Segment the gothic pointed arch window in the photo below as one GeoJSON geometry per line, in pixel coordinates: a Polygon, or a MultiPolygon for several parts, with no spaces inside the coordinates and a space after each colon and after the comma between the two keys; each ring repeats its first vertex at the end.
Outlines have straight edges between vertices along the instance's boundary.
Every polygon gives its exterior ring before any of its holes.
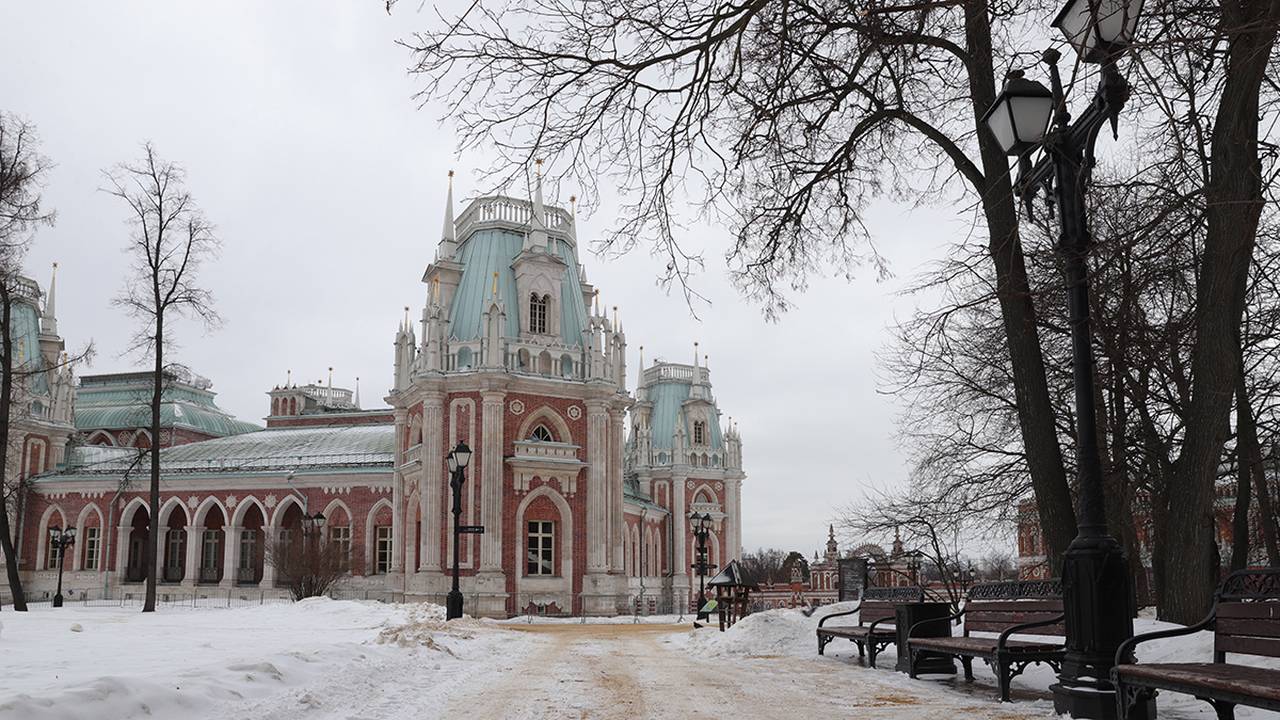
{"type": "Polygon", "coordinates": [[[529,329],[531,333],[546,334],[548,331],[548,314],[550,302],[550,295],[539,295],[535,292],[530,295],[529,329]]]}
{"type": "Polygon", "coordinates": [[[531,432],[529,438],[531,440],[542,442],[554,442],[555,440],[553,435],[545,425],[539,423],[531,432]]]}
{"type": "Polygon", "coordinates": [[[707,440],[706,425],[705,421],[698,420],[693,423],[693,443],[696,445],[703,445],[707,444],[707,440]]]}

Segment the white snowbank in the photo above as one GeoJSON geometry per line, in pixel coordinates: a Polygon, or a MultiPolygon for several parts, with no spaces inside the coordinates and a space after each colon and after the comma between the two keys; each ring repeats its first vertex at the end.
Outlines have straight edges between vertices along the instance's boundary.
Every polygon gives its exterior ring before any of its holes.
{"type": "Polygon", "coordinates": [[[301,705],[308,705],[308,688],[323,687],[354,668],[384,661],[406,652],[426,654],[437,669],[471,654],[466,646],[480,624],[467,619],[444,626],[444,608],[427,605],[394,605],[318,598],[297,603],[233,609],[169,609],[143,615],[135,609],[72,607],[8,614],[6,630],[0,641],[0,720],[69,720],[111,718],[191,718],[224,715],[228,707],[262,700],[282,692],[297,691],[301,705]]]}
{"type": "MultiPolygon", "coordinates": [[[[827,614],[853,608],[853,603],[821,608],[808,618],[798,609],[769,610],[748,616],[723,633],[711,627],[691,632],[682,642],[689,653],[713,656],[775,657],[782,656],[817,659],[816,630],[819,620],[827,614]]],[[[1213,632],[1205,631],[1188,636],[1153,641],[1139,646],[1139,661],[1148,663],[1213,662],[1213,632]]],[[[827,658],[839,672],[886,673],[873,678],[893,682],[907,679],[891,670],[893,659],[882,663],[879,669],[864,668],[856,662],[856,647],[846,641],[838,640],[827,647],[827,658]]],[[[1056,676],[1048,666],[1034,665],[1012,681],[1016,696],[1021,691],[1021,701],[1040,697],[1031,707],[1047,706],[1048,687],[1056,681],[1056,676]]],[[[1160,718],[1216,718],[1210,705],[1189,696],[1163,692],[1157,697],[1160,718]]],[[[1280,659],[1243,655],[1228,655],[1229,662],[1280,669],[1280,659]]],[[[1176,627],[1150,618],[1137,618],[1134,632],[1140,634],[1176,627]]],[[[976,683],[989,685],[994,699],[995,677],[982,662],[974,662],[976,683]]],[[[1276,714],[1251,708],[1237,707],[1237,720],[1274,719],[1276,714]]],[[[935,677],[916,681],[944,687],[958,679],[939,680],[935,677]]],[[[828,625],[856,623],[856,615],[834,619],[828,625]]],[[[891,658],[896,649],[891,645],[887,652],[891,658]]],[[[956,627],[953,632],[960,635],[964,628],[956,627]]]]}

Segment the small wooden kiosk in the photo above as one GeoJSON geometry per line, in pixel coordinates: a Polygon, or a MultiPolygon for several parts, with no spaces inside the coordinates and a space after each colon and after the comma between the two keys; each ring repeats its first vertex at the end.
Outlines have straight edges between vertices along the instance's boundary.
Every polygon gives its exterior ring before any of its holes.
{"type": "Polygon", "coordinates": [[[719,619],[719,629],[723,631],[745,616],[749,614],[749,596],[752,591],[758,591],[758,586],[748,580],[737,560],[733,560],[718,574],[706,584],[714,589],[719,619]]]}

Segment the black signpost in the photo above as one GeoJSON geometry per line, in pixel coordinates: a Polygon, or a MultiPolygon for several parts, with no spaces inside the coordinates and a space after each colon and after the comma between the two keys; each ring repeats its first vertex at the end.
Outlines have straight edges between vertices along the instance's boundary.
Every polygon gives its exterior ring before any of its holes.
{"type": "Polygon", "coordinates": [[[840,602],[860,600],[866,589],[867,582],[867,560],[863,558],[839,558],[837,562],[838,568],[838,598],[840,602]]]}

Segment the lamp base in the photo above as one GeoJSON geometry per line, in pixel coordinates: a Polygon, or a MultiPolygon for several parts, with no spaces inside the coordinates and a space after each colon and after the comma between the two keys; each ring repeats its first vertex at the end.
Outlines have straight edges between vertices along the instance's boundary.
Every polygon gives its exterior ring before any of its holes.
{"type": "MultiPolygon", "coordinates": [[[[1082,534],[1073,541],[1064,555],[1062,582],[1067,643],[1058,683],[1051,687],[1057,712],[1091,720],[1112,720],[1117,717],[1116,693],[1110,677],[1116,651],[1122,642],[1132,636],[1132,599],[1127,565],[1122,547],[1115,539],[1105,534],[1082,534]]],[[[1146,717],[1141,714],[1130,714],[1132,720],[1146,717]]]]}
{"type": "Polygon", "coordinates": [[[463,614],[463,594],[459,591],[454,590],[449,592],[446,602],[446,620],[460,619],[463,614]]]}
{"type": "Polygon", "coordinates": [[[57,608],[63,607],[63,597],[60,593],[54,595],[52,601],[52,607],[57,608]]]}

